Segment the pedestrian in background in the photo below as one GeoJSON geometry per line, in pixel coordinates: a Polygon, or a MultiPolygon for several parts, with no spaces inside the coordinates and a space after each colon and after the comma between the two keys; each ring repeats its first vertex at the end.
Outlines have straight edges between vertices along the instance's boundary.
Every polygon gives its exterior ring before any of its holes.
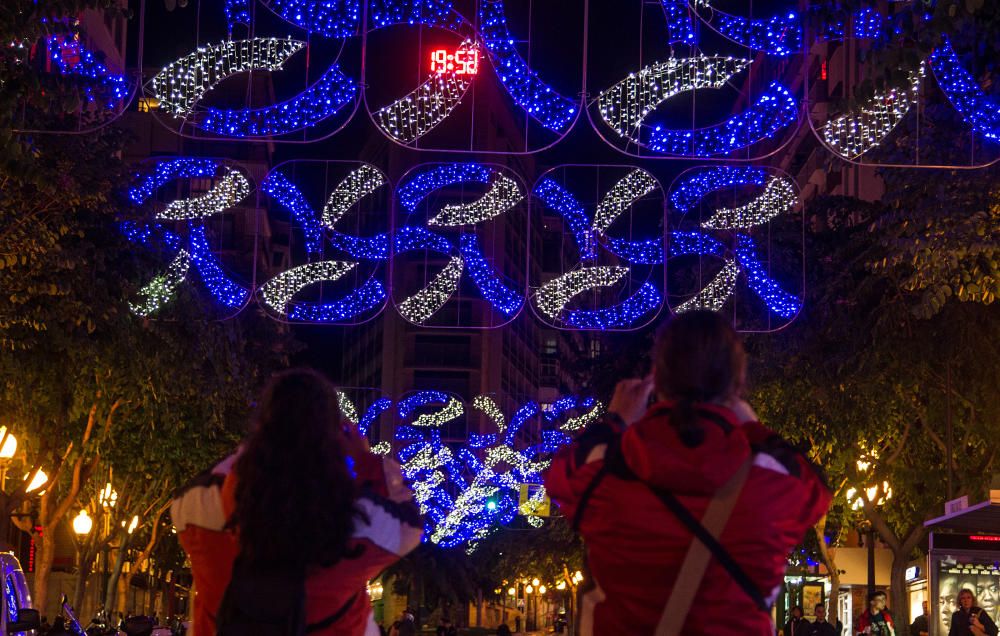
{"type": "Polygon", "coordinates": [[[998,627],[987,613],[976,605],[976,600],[972,591],[968,589],[963,589],[959,592],[958,599],[959,610],[952,615],[949,636],[998,636],[998,627]]]}
{"type": "Polygon", "coordinates": [[[557,455],[545,476],[546,489],[585,541],[592,586],[583,596],[578,622],[581,636],[680,634],[769,636],[775,633],[769,610],[785,574],[786,556],[827,509],[832,498],[817,469],[801,453],[763,426],[742,396],[746,386],[746,356],[740,339],[724,316],[706,311],[690,311],[670,320],[657,334],[650,377],[619,381],[605,415],[587,427],[577,439],[557,455]],[[646,408],[655,390],[657,402],[646,408]]]}
{"type": "Polygon", "coordinates": [[[886,607],[886,592],[877,590],[868,595],[869,607],[859,616],[857,632],[866,636],[895,636],[894,622],[890,612],[886,607]]]}
{"type": "Polygon", "coordinates": [[[793,605],[790,610],[790,619],[785,625],[783,631],[783,636],[804,636],[809,633],[811,624],[804,619],[804,613],[802,607],[798,605],[793,605]]]}
{"type": "Polygon", "coordinates": [[[922,601],[922,614],[916,618],[910,627],[910,636],[928,636],[929,632],[929,607],[927,601],[922,601]]]}
{"type": "Polygon", "coordinates": [[[822,603],[815,604],[814,612],[817,619],[811,624],[809,632],[810,636],[842,636],[843,628],[842,622],[838,619],[836,621],[836,627],[827,620],[826,611],[826,606],[822,603]]]}

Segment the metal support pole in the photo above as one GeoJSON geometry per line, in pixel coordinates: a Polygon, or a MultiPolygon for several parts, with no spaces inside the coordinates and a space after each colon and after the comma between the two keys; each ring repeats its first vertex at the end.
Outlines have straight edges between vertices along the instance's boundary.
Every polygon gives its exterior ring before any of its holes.
{"type": "Polygon", "coordinates": [[[868,595],[875,592],[875,555],[874,551],[875,531],[873,524],[869,523],[867,534],[867,558],[868,556],[867,569],[868,595]]]}

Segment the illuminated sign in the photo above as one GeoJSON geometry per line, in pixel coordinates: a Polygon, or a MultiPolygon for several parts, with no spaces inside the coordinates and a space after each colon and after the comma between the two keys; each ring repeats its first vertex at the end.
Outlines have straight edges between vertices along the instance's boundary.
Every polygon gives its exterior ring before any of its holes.
{"type": "Polygon", "coordinates": [[[431,72],[439,74],[451,73],[457,75],[476,75],[478,71],[479,58],[477,48],[463,48],[452,52],[446,49],[436,49],[431,52],[431,72]]]}
{"type": "Polygon", "coordinates": [[[1000,536],[986,535],[972,535],[968,538],[973,541],[981,541],[996,542],[1000,542],[1000,536]]]}
{"type": "Polygon", "coordinates": [[[912,581],[918,578],[920,574],[920,568],[917,566],[910,566],[905,571],[905,581],[912,581]]]}

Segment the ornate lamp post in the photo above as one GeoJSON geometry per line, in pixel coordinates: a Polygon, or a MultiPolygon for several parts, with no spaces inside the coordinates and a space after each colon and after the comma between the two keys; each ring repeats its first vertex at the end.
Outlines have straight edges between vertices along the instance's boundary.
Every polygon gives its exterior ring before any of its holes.
{"type": "MultiPolygon", "coordinates": [[[[846,493],[846,497],[851,503],[852,510],[861,510],[868,506],[879,506],[892,497],[892,490],[887,480],[879,484],[870,485],[859,491],[854,488],[849,488],[846,493]]],[[[874,554],[875,530],[871,521],[865,518],[865,522],[860,525],[859,529],[866,534],[865,544],[866,542],[868,559],[867,568],[867,586],[869,595],[875,591],[875,558],[874,554]]],[[[857,467],[860,474],[867,474],[878,455],[872,454],[857,461],[857,467]]]]}

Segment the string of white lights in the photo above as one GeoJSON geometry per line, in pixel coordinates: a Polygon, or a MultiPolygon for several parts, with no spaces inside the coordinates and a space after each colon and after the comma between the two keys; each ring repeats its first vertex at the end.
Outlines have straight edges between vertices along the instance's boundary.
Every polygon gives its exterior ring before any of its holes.
{"type": "Polygon", "coordinates": [[[708,88],[721,88],[735,75],[749,66],[752,60],[722,56],[699,56],[683,58],[672,58],[652,64],[634,72],[598,95],[598,109],[603,120],[621,136],[634,141],[638,139],[638,129],[644,118],[666,100],[683,92],[708,88]]]}
{"type": "Polygon", "coordinates": [[[565,431],[576,431],[584,428],[599,417],[604,412],[604,408],[603,404],[599,402],[595,402],[594,406],[587,412],[581,415],[568,418],[559,428],[565,431]]]}
{"type": "Polygon", "coordinates": [[[346,393],[338,390],[336,393],[339,407],[342,415],[351,424],[357,425],[359,421],[359,417],[355,406],[346,393]]]}
{"type": "Polygon", "coordinates": [[[266,306],[280,315],[287,315],[289,304],[293,296],[306,287],[312,284],[325,281],[335,281],[357,266],[355,262],[330,260],[301,265],[280,273],[265,283],[260,290],[262,301],[266,306]]]}
{"type": "Polygon", "coordinates": [[[329,196],[322,213],[322,222],[328,229],[334,229],[335,225],[346,212],[363,198],[387,183],[383,173],[368,164],[364,164],[350,173],[340,182],[329,196]]]}
{"type": "Polygon", "coordinates": [[[233,169],[227,169],[226,173],[220,182],[214,186],[205,194],[191,198],[175,200],[168,204],[163,211],[156,215],[157,220],[190,220],[208,217],[221,212],[236,205],[249,195],[251,188],[250,183],[242,173],[233,169]]]}
{"type": "Polygon", "coordinates": [[[145,317],[157,312],[173,298],[178,287],[183,283],[190,268],[191,260],[189,253],[184,250],[179,250],[177,255],[170,263],[165,273],[157,276],[138,292],[139,302],[135,303],[129,303],[130,310],[138,316],[145,317]]]}
{"type": "Polygon", "coordinates": [[[397,305],[398,312],[406,319],[415,324],[422,324],[441,309],[456,291],[464,268],[464,260],[459,256],[454,256],[449,262],[424,288],[397,305]]]}
{"type": "Polygon", "coordinates": [[[921,64],[919,71],[911,75],[909,87],[901,88],[894,88],[882,93],[876,93],[871,100],[856,111],[853,111],[829,121],[822,128],[823,138],[828,146],[837,154],[848,159],[854,159],[878,146],[883,140],[918,102],[920,85],[924,76],[925,65],[921,64]]]}
{"type": "Polygon", "coordinates": [[[464,75],[432,73],[430,77],[413,91],[396,101],[376,111],[373,116],[376,124],[392,138],[403,143],[410,143],[427,133],[443,121],[461,101],[471,84],[472,75],[464,75]]]}
{"type": "Polygon", "coordinates": [[[706,309],[712,311],[719,311],[728,299],[732,296],[736,281],[740,271],[739,265],[733,260],[727,260],[725,265],[715,278],[692,298],[678,306],[674,312],[679,313],[699,309],[706,309]]]}
{"type": "Polygon", "coordinates": [[[438,427],[463,415],[464,409],[462,402],[453,397],[449,397],[447,404],[439,410],[433,413],[427,413],[419,415],[412,425],[418,427],[438,427]]]}
{"type": "Polygon", "coordinates": [[[197,102],[212,88],[232,75],[253,70],[279,70],[291,56],[306,46],[305,42],[288,39],[272,38],[254,38],[243,40],[234,40],[199,48],[195,51],[165,66],[151,81],[152,94],[159,100],[159,108],[176,117],[185,117],[192,113],[197,102]]]}
{"type": "Polygon", "coordinates": [[[506,422],[504,414],[491,397],[484,395],[478,395],[473,400],[472,404],[473,408],[483,412],[495,425],[499,434],[502,434],[506,428],[506,422]]]}
{"type": "Polygon", "coordinates": [[[390,454],[392,449],[391,444],[387,441],[380,441],[371,447],[371,453],[378,456],[386,456],[390,454]]]}
{"type": "Polygon", "coordinates": [[[599,233],[604,233],[624,211],[628,209],[636,200],[656,189],[659,185],[655,178],[643,169],[635,169],[623,178],[616,182],[599,204],[595,212],[593,223],[593,230],[599,233]]]}
{"type": "Polygon", "coordinates": [[[596,266],[585,267],[568,272],[540,286],[535,295],[535,301],[538,308],[544,315],[554,321],[573,297],[585,291],[599,287],[605,287],[613,285],[618,282],[629,273],[629,268],[622,266],[596,266]]]}
{"type": "Polygon", "coordinates": [[[468,204],[447,204],[439,213],[428,220],[426,224],[434,226],[453,226],[470,225],[486,221],[501,215],[514,207],[524,199],[524,194],[516,181],[501,173],[495,172],[495,179],[485,194],[477,200],[468,204]]]}
{"type": "Polygon", "coordinates": [[[729,230],[747,229],[764,224],[781,214],[790,211],[797,201],[797,195],[793,184],[785,177],[771,176],[763,193],[751,201],[741,206],[733,208],[720,208],[707,220],[700,225],[704,228],[729,230]]]}

